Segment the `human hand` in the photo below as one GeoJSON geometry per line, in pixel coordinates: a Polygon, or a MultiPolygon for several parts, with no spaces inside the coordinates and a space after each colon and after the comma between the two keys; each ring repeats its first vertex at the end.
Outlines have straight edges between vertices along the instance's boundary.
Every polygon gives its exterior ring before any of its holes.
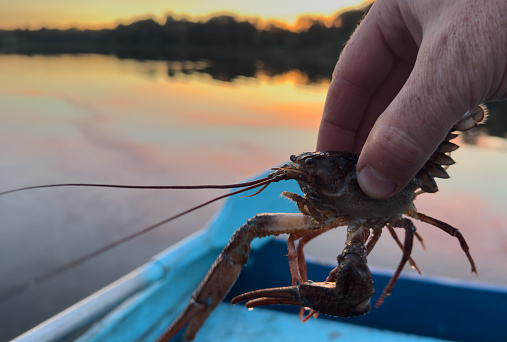
{"type": "Polygon", "coordinates": [[[394,194],[406,186],[428,159],[456,121],[468,110],[485,101],[507,99],[507,2],[500,0],[479,1],[473,0],[377,0],[346,46],[335,68],[327,97],[317,143],[317,151],[344,151],[360,153],[357,169],[359,183],[364,192],[372,198],[384,198],[394,194]]]}

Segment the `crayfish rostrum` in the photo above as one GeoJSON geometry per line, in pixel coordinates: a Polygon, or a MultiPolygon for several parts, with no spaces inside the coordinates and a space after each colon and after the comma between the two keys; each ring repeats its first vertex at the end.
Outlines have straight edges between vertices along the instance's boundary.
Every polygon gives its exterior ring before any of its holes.
{"type": "MultiPolygon", "coordinates": [[[[371,310],[371,298],[375,292],[370,271],[367,265],[367,257],[381,236],[382,229],[386,227],[403,252],[401,260],[393,275],[376,303],[377,308],[390,293],[404,266],[408,263],[418,270],[411,256],[414,236],[422,242],[410,217],[428,223],[457,238],[470,263],[472,272],[478,274],[464,237],[458,230],[448,224],[418,212],[412,202],[421,193],[433,193],[439,191],[434,178],[449,178],[445,168],[455,163],[448,154],[459,147],[450,141],[458,135],[453,132],[469,130],[485,119],[484,109],[479,106],[468,112],[456,123],[428,161],[403,190],[388,199],[372,199],[363,193],[358,184],[356,174],[358,155],[345,152],[307,152],[290,158],[290,162],[274,169],[267,177],[246,183],[226,185],[139,187],[165,189],[227,188],[243,188],[214,199],[142,230],[118,241],[77,261],[69,263],[69,268],[121,243],[216,200],[248,190],[260,187],[258,193],[271,183],[283,180],[296,180],[305,196],[284,191],[282,195],[295,202],[300,214],[259,214],[250,219],[235,232],[192,296],[186,308],[157,341],[168,341],[186,326],[185,339],[192,340],[206,319],[227,294],[239,275],[243,266],[247,263],[251,241],[256,238],[274,235],[287,234],[288,261],[292,280],[291,286],[259,290],[243,294],[233,298],[232,303],[246,302],[248,308],[273,304],[284,304],[301,306],[300,317],[304,321],[321,313],[334,316],[347,317],[364,315],[371,310]],[[303,251],[304,245],[315,237],[339,226],[347,226],[345,247],[337,259],[338,264],[323,282],[314,282],[307,279],[305,258],[303,251]],[[399,240],[394,228],[403,228],[405,232],[404,243],[399,240]],[[303,318],[305,308],[310,308],[310,313],[303,318]]],[[[54,184],[29,187],[3,192],[0,195],[22,190],[58,186],[96,186],[138,188],[134,186],[91,184],[54,184]]],[[[63,267],[58,272],[67,269],[63,267]]]]}

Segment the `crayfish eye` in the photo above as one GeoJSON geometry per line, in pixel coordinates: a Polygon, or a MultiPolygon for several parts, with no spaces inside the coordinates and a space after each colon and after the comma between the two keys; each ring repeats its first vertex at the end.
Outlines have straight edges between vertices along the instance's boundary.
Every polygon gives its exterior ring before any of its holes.
{"type": "Polygon", "coordinates": [[[291,155],[290,158],[291,161],[294,162],[295,162],[297,157],[295,155],[291,155]]]}
{"type": "Polygon", "coordinates": [[[314,162],[313,158],[309,158],[305,159],[305,164],[308,166],[310,166],[314,164],[314,162]]]}

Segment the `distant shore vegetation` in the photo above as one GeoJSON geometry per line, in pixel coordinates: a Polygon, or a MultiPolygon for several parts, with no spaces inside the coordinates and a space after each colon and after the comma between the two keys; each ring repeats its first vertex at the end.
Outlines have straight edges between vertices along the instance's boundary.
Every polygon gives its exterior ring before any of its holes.
{"type": "Polygon", "coordinates": [[[346,11],[326,20],[307,17],[299,18],[299,30],[292,30],[281,24],[271,23],[260,28],[255,19],[241,19],[232,15],[220,15],[197,21],[175,15],[168,15],[164,24],[151,19],[139,20],[127,25],[121,24],[111,29],[79,29],[73,28],[64,30],[43,28],[35,30],[26,29],[8,30],[0,30],[0,53],[42,54],[85,53],[115,54],[121,57],[127,57],[151,59],[169,59],[177,57],[194,59],[197,54],[201,56],[227,54],[241,57],[252,54],[260,58],[272,55],[314,55],[336,58],[353,31],[369,9],[368,7],[346,11]]]}
{"type": "Polygon", "coordinates": [[[261,64],[264,73],[273,76],[292,70],[299,70],[306,75],[309,83],[319,83],[330,79],[336,60],[348,39],[372,5],[361,8],[344,11],[328,18],[301,17],[298,21],[297,29],[291,29],[282,23],[257,22],[254,18],[242,18],[232,15],[221,15],[195,20],[177,15],[168,15],[163,23],[150,19],[138,20],[127,25],[121,24],[114,28],[102,29],[36,29],[0,30],[0,54],[22,54],[26,55],[39,54],[101,54],[140,60],[196,61],[206,61],[207,68],[198,72],[205,72],[220,80],[230,81],[239,76],[255,77],[261,64]]]}

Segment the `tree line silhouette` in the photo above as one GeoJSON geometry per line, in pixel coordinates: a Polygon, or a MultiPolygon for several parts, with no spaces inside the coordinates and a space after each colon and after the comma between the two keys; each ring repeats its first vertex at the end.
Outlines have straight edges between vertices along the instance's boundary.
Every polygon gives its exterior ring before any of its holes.
{"type": "Polygon", "coordinates": [[[330,44],[340,47],[347,39],[369,8],[348,11],[338,14],[327,27],[323,20],[309,19],[311,23],[307,29],[297,32],[271,24],[263,29],[259,29],[256,24],[246,20],[240,20],[233,16],[223,15],[212,17],[206,21],[195,22],[185,19],[176,19],[171,16],[167,16],[165,24],[161,24],[151,19],[140,20],[127,25],[119,25],[113,29],[89,30],[70,29],[64,30],[42,28],[38,30],[27,30],[0,31],[0,47],[3,51],[20,49],[29,45],[41,48],[51,46],[64,50],[65,45],[70,50],[73,45],[90,48],[94,46],[110,49],[121,46],[129,46],[148,47],[152,49],[162,49],[170,47],[231,48],[257,48],[276,47],[293,50],[330,44]]]}
{"type": "Polygon", "coordinates": [[[152,19],[139,20],[128,25],[120,25],[112,29],[89,30],[69,29],[63,30],[42,28],[37,30],[24,30],[0,31],[0,53],[37,54],[80,54],[89,53],[114,55],[120,58],[191,61],[210,60],[209,66],[199,72],[209,73],[212,77],[228,82],[239,76],[254,77],[258,70],[259,61],[262,61],[263,72],[272,76],[296,69],[306,74],[309,83],[315,83],[330,78],[335,63],[341,50],[361,19],[368,12],[370,5],[363,8],[342,12],[326,22],[317,19],[305,18],[306,28],[298,31],[292,30],[273,24],[261,29],[253,22],[228,15],[222,15],[199,21],[195,21],[167,16],[166,21],[162,24],[152,19]]]}
{"type": "Polygon", "coordinates": [[[296,55],[300,56],[317,55],[335,59],[362,17],[368,12],[369,6],[362,9],[347,11],[339,14],[327,25],[321,20],[311,19],[307,29],[299,31],[294,31],[272,24],[260,30],[255,23],[228,15],[215,16],[205,21],[193,21],[185,19],[178,19],[168,16],[165,23],[161,24],[151,19],[140,20],[127,25],[119,25],[113,29],[89,30],[69,29],[63,30],[42,28],[37,30],[27,30],[0,31],[0,53],[21,53],[25,54],[36,53],[56,54],[63,53],[92,53],[113,54],[123,57],[146,59],[191,59],[226,55],[239,57],[252,56],[261,59],[275,55],[281,56],[296,55]]]}

